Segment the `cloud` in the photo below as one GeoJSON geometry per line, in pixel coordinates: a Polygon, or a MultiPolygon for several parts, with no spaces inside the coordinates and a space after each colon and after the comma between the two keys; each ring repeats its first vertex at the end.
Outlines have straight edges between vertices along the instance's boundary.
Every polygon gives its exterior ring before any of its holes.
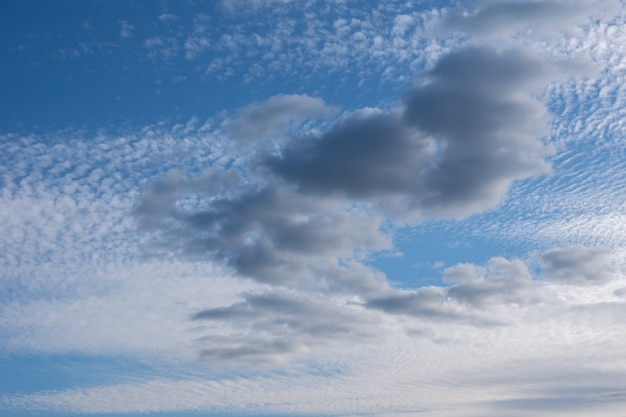
{"type": "Polygon", "coordinates": [[[465,312],[447,302],[446,297],[446,290],[440,287],[423,287],[413,291],[395,291],[388,294],[369,299],[365,304],[366,307],[376,309],[391,314],[399,314],[417,317],[427,320],[462,320],[466,318],[465,312]]]}
{"type": "MultiPolygon", "coordinates": [[[[422,83],[405,92],[402,106],[388,111],[366,108],[344,115],[323,133],[300,137],[286,137],[282,147],[251,154],[250,163],[225,170],[216,168],[193,180],[176,175],[159,183],[144,196],[136,212],[138,221],[148,230],[157,231],[156,249],[190,259],[207,259],[229,267],[238,275],[284,288],[353,294],[363,297],[370,307],[409,314],[453,316],[447,304],[439,311],[436,298],[425,289],[412,294],[388,293],[389,286],[385,276],[364,263],[372,252],[392,249],[390,234],[382,231],[390,218],[400,226],[407,219],[413,222],[429,217],[464,217],[493,208],[502,201],[513,181],[546,173],[551,169],[545,159],[551,149],[542,143],[548,119],[546,107],[532,95],[557,75],[554,67],[521,50],[497,51],[487,47],[469,46],[446,55],[422,77],[422,83]],[[431,307],[424,308],[424,297],[428,298],[431,307]]],[[[477,308],[495,300],[522,303],[531,277],[521,262],[493,259],[486,274],[467,275],[445,292],[448,298],[477,308]]],[[[245,107],[228,128],[240,138],[251,139],[278,132],[295,116],[314,116],[327,109],[323,101],[306,96],[275,96],[265,102],[245,107]]],[[[449,281],[465,272],[460,266],[446,271],[449,281]]]]}
{"type": "MultiPolygon", "coordinates": [[[[626,386],[623,344],[624,324],[616,310],[609,314],[613,321],[608,322],[593,309],[574,311],[556,300],[524,308],[512,305],[504,309],[489,309],[489,315],[499,318],[503,316],[512,321],[510,326],[471,326],[451,320],[433,322],[394,315],[366,316],[362,309],[328,297],[290,291],[245,293],[241,299],[225,306],[196,311],[200,317],[190,323],[212,330],[222,325],[228,332],[215,332],[196,342],[196,347],[205,343],[208,367],[194,363],[192,374],[166,375],[158,367],[156,379],[138,378],[108,385],[80,387],[0,397],[0,407],[16,407],[22,410],[53,410],[69,414],[177,411],[193,411],[209,413],[305,414],[310,412],[349,415],[366,413],[382,415],[423,410],[434,416],[471,415],[502,416],[502,400],[585,396],[590,399],[623,401],[620,394],[626,386]],[[290,357],[296,351],[304,360],[290,362],[289,367],[275,371],[255,368],[247,373],[223,374],[221,367],[238,362],[255,361],[266,364],[290,357]],[[365,335],[371,343],[360,343],[365,335]],[[340,328],[353,326],[344,333],[340,328]],[[408,335],[409,328],[417,330],[408,335]],[[233,350],[220,350],[227,346],[233,350]]],[[[620,407],[602,415],[621,416],[624,404],[620,407]]],[[[514,406],[522,413],[533,405],[520,403],[514,406]]],[[[589,288],[571,287],[573,291],[585,296],[589,288]]],[[[602,408],[598,403],[589,413],[602,408]]]]}
{"type": "Polygon", "coordinates": [[[158,36],[153,36],[146,39],[143,44],[148,51],[148,56],[153,59],[160,58],[166,61],[170,60],[178,56],[180,49],[180,45],[177,39],[170,37],[165,38],[158,36]]]}
{"type": "Polygon", "coordinates": [[[289,189],[270,186],[265,188],[245,187],[230,189],[229,182],[222,179],[233,171],[217,173],[199,181],[180,181],[168,184],[161,183],[145,196],[137,211],[138,219],[147,230],[158,230],[161,236],[157,244],[188,259],[210,259],[227,265],[243,276],[274,285],[330,291],[344,291],[367,292],[387,287],[386,280],[382,274],[358,264],[359,258],[370,251],[388,249],[391,244],[389,238],[380,229],[382,218],[370,215],[360,208],[346,208],[344,202],[303,196],[294,193],[289,189]],[[188,193],[201,194],[200,200],[206,201],[206,206],[185,208],[181,203],[186,189],[188,193]]]}
{"type": "Polygon", "coordinates": [[[572,28],[577,24],[583,23],[592,16],[597,16],[616,10],[617,3],[613,1],[591,1],[585,0],[563,1],[498,1],[489,0],[479,2],[479,7],[475,12],[471,13],[455,10],[448,15],[444,22],[444,26],[465,31],[474,36],[486,35],[499,37],[511,35],[521,32],[532,33],[544,35],[554,33],[559,33],[572,28]]]}
{"type": "Polygon", "coordinates": [[[390,114],[374,109],[363,109],[347,116],[338,122],[331,130],[320,137],[308,138],[302,141],[293,141],[286,146],[281,155],[268,158],[267,164],[274,172],[297,185],[299,190],[304,193],[325,194],[337,193],[349,197],[367,201],[381,194],[388,195],[410,193],[419,179],[419,173],[429,161],[430,149],[428,141],[416,132],[404,127],[398,114],[390,114]]]}
{"type": "Polygon", "coordinates": [[[280,363],[292,358],[296,354],[303,354],[315,347],[337,344],[342,345],[347,339],[352,343],[363,343],[371,340],[378,332],[374,316],[365,314],[358,306],[345,304],[336,299],[328,297],[282,290],[274,290],[269,292],[244,294],[242,300],[228,306],[202,310],[192,316],[192,320],[206,324],[225,323],[238,329],[237,333],[223,336],[209,335],[197,341],[201,350],[200,356],[204,360],[220,366],[225,362],[232,363],[236,366],[256,366],[280,363]]]}
{"type": "Polygon", "coordinates": [[[608,248],[600,247],[590,248],[578,245],[564,248],[557,248],[546,251],[541,258],[541,266],[543,275],[548,279],[571,285],[595,285],[607,283],[615,277],[616,270],[610,261],[610,256],[611,252],[608,248]]]}
{"type": "Polygon", "coordinates": [[[520,260],[509,260],[502,258],[491,258],[485,268],[472,264],[458,264],[443,271],[442,279],[444,283],[453,284],[448,287],[423,287],[412,291],[391,289],[387,294],[366,300],[365,306],[389,313],[411,316],[426,320],[443,320],[482,326],[501,325],[505,323],[481,313],[485,311],[493,310],[505,305],[528,305],[540,301],[543,297],[537,288],[532,276],[525,263],[520,260]]]}
{"type": "MultiPolygon", "coordinates": [[[[381,230],[388,215],[418,219],[426,216],[445,217],[467,216],[497,206],[514,180],[548,172],[549,166],[543,158],[549,150],[541,143],[547,117],[545,108],[527,92],[548,81],[550,73],[548,66],[518,51],[499,52],[475,47],[448,54],[427,74],[428,82],[409,90],[404,97],[404,107],[389,112],[373,109],[363,109],[344,116],[327,131],[318,136],[289,139],[278,155],[259,153],[249,166],[223,171],[217,168],[199,179],[170,178],[163,181],[145,195],[136,213],[141,224],[150,230],[159,231],[162,247],[180,255],[196,259],[209,259],[229,266],[238,274],[266,283],[294,288],[319,288],[364,294],[386,289],[385,277],[360,263],[369,252],[392,249],[389,237],[381,230]]],[[[264,103],[244,108],[231,129],[248,139],[279,131],[295,115],[315,115],[327,108],[320,99],[294,95],[273,97],[264,103]]]]}
{"type": "Polygon", "coordinates": [[[443,281],[455,284],[447,290],[447,294],[449,298],[468,304],[473,307],[481,308],[492,307],[504,303],[524,304],[533,301],[538,301],[540,297],[536,291],[532,276],[525,263],[520,260],[509,260],[502,258],[491,258],[485,269],[469,264],[462,264],[443,270],[443,281]]]}
{"type": "Polygon", "coordinates": [[[234,139],[245,142],[257,142],[268,137],[282,133],[289,123],[295,120],[306,118],[313,119],[330,110],[321,99],[303,95],[292,94],[274,96],[261,103],[248,105],[240,110],[236,118],[226,120],[222,125],[234,139]]]}
{"type": "Polygon", "coordinates": [[[548,64],[517,50],[500,52],[484,47],[468,47],[444,56],[425,76],[425,82],[408,90],[404,95],[404,107],[393,113],[364,109],[346,117],[321,136],[288,143],[280,156],[270,156],[266,163],[276,174],[296,185],[301,192],[318,194],[333,193],[363,201],[384,201],[385,208],[408,215],[443,217],[463,217],[494,207],[501,202],[513,181],[550,172],[550,167],[544,158],[550,153],[550,148],[543,145],[541,139],[547,132],[547,109],[530,94],[546,83],[555,75],[548,64]]]}

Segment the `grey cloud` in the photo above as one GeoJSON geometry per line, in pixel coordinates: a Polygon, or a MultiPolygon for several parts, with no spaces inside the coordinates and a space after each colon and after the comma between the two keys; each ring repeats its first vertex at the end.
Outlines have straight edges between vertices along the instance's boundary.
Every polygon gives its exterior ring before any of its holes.
{"type": "Polygon", "coordinates": [[[447,291],[448,297],[476,308],[483,308],[504,303],[514,303],[521,304],[538,300],[538,295],[533,291],[535,287],[532,276],[525,263],[519,260],[507,260],[503,258],[492,258],[485,269],[467,264],[462,264],[446,269],[443,276],[444,281],[455,283],[447,291]]]}
{"type": "Polygon", "coordinates": [[[387,286],[385,276],[361,265],[357,258],[370,251],[388,249],[392,243],[380,230],[382,219],[358,209],[345,209],[344,203],[305,197],[293,193],[289,187],[280,188],[269,186],[265,188],[243,187],[231,190],[226,186],[231,182],[219,178],[229,173],[217,173],[202,180],[178,180],[178,191],[174,192],[176,181],[167,180],[145,196],[137,210],[139,222],[145,227],[159,232],[157,245],[182,257],[211,259],[233,268],[238,274],[274,285],[304,287],[328,290],[365,292],[376,291],[387,286]],[[185,209],[181,205],[186,193],[203,193],[206,189],[210,192],[200,196],[205,205],[198,208],[185,209]]]}
{"type": "Polygon", "coordinates": [[[289,291],[275,290],[269,292],[243,295],[243,300],[226,307],[207,309],[194,314],[192,320],[207,323],[225,321],[247,331],[232,335],[222,336],[209,336],[198,341],[202,346],[202,357],[207,360],[225,360],[273,362],[283,360],[291,355],[317,345],[328,345],[347,338],[355,342],[364,341],[372,336],[373,324],[370,317],[364,317],[358,306],[350,306],[339,301],[323,297],[289,291]]]}
{"type": "MultiPolygon", "coordinates": [[[[547,172],[550,167],[543,158],[549,152],[540,140],[545,131],[547,117],[546,108],[528,93],[546,83],[553,74],[550,67],[520,51],[497,52],[488,48],[469,47],[446,55],[425,77],[425,83],[406,91],[403,108],[388,112],[372,109],[362,109],[344,117],[321,136],[289,140],[278,157],[261,152],[259,165],[254,161],[245,169],[213,172],[198,179],[168,178],[145,195],[137,211],[139,223],[159,233],[162,248],[189,257],[207,258],[230,267],[239,274],[270,284],[372,294],[388,286],[385,276],[359,263],[372,251],[392,248],[390,240],[381,230],[384,219],[391,214],[397,222],[430,216],[445,217],[464,217],[493,207],[501,201],[514,180],[547,172]],[[196,205],[188,205],[188,195],[196,195],[196,205]]],[[[241,111],[241,124],[260,135],[280,125],[295,114],[315,113],[325,108],[322,102],[305,96],[279,96],[241,111]]]]}
{"type": "Polygon", "coordinates": [[[616,271],[610,261],[610,256],[611,252],[608,248],[600,247],[589,248],[582,246],[572,246],[564,248],[557,248],[546,251],[541,258],[541,267],[543,275],[548,279],[571,285],[586,285],[603,284],[613,279],[616,271]]]}
{"type": "Polygon", "coordinates": [[[569,311],[578,323],[582,325],[593,325],[600,322],[614,325],[623,326],[624,324],[623,318],[626,313],[626,302],[595,302],[571,306],[569,311]]]}
{"type": "Polygon", "coordinates": [[[498,52],[487,48],[469,47],[443,57],[433,70],[426,74],[426,82],[405,92],[403,112],[359,111],[345,118],[322,136],[287,143],[281,156],[271,156],[265,161],[272,171],[297,186],[300,192],[318,194],[330,193],[381,204],[388,210],[401,214],[458,217],[470,215],[495,206],[500,202],[513,181],[549,172],[549,165],[543,158],[551,151],[539,141],[547,132],[547,112],[544,106],[530,95],[532,91],[547,83],[554,74],[550,66],[519,51],[498,52]]]}
{"type": "Polygon", "coordinates": [[[230,134],[235,139],[246,142],[255,141],[281,133],[288,125],[291,120],[317,117],[330,110],[321,99],[303,95],[279,95],[270,98],[262,103],[248,105],[240,110],[236,118],[226,120],[222,125],[230,134]]]}
{"type": "MultiPolygon", "coordinates": [[[[200,179],[169,178],[146,195],[137,210],[139,222],[155,232],[162,249],[183,257],[206,259],[226,265],[237,274],[275,287],[288,288],[312,294],[350,294],[367,309],[437,320],[457,320],[486,325],[496,322],[483,316],[486,305],[531,302],[533,281],[522,262],[493,259],[484,270],[459,267],[446,270],[445,277],[452,285],[448,288],[424,288],[409,292],[390,289],[385,275],[363,264],[371,252],[392,249],[391,238],[382,231],[391,214],[396,224],[429,216],[463,217],[494,207],[502,200],[513,181],[550,171],[544,158],[549,152],[540,139],[546,134],[547,110],[532,95],[555,75],[551,66],[519,50],[497,51],[482,47],[468,47],[444,56],[422,79],[423,83],[406,91],[402,106],[392,111],[363,109],[344,116],[320,136],[288,139],[278,154],[256,153],[251,163],[237,171],[215,169],[200,179]]],[[[248,324],[251,333],[227,336],[222,346],[209,342],[202,347],[205,358],[222,358],[285,357],[320,340],[345,337],[354,326],[343,327],[354,317],[345,311],[327,307],[312,308],[301,299],[287,303],[284,293],[260,296],[246,295],[242,301],[227,307],[199,312],[194,319],[215,322],[230,320],[248,324]]],[[[301,96],[282,96],[241,112],[242,136],[262,135],[284,125],[294,114],[321,111],[323,104],[301,96]]]]}
{"type": "Polygon", "coordinates": [[[270,157],[267,163],[278,174],[297,183],[300,191],[316,193],[341,193],[353,198],[369,199],[378,194],[410,193],[419,179],[420,172],[428,162],[429,152],[428,143],[415,132],[404,127],[398,115],[385,113],[374,109],[366,109],[354,113],[341,120],[328,132],[319,138],[310,138],[289,143],[284,149],[281,157],[270,157]]]}
{"type": "MultiPolygon", "coordinates": [[[[540,285],[529,269],[526,263],[518,259],[509,260],[499,257],[491,258],[485,267],[472,264],[460,264],[447,268],[443,271],[442,280],[450,287],[430,287],[420,288],[414,291],[398,290],[390,290],[367,300],[364,306],[384,311],[390,314],[399,314],[429,319],[446,319],[483,324],[498,324],[492,320],[486,320],[480,315],[495,307],[508,304],[531,305],[545,301],[548,294],[541,291],[540,285]]],[[[541,258],[542,273],[545,278],[571,285],[589,285],[605,283],[615,277],[615,270],[610,262],[610,251],[605,248],[587,248],[580,245],[567,248],[557,248],[546,251],[541,258]]],[[[597,317],[605,313],[608,321],[612,317],[620,317],[619,313],[624,307],[624,303],[613,302],[590,304],[574,307],[571,311],[592,312],[591,317],[597,317]]],[[[614,291],[615,297],[624,297],[626,288],[621,288],[614,291]]]]}
{"type": "Polygon", "coordinates": [[[550,168],[544,158],[550,151],[539,141],[547,132],[547,109],[530,95],[534,89],[548,82],[553,73],[550,67],[520,51],[497,52],[486,48],[470,47],[443,57],[427,76],[427,83],[409,90],[404,97],[406,108],[405,119],[408,124],[416,127],[435,138],[441,148],[433,166],[425,175],[423,188],[418,198],[420,204],[431,211],[449,213],[453,215],[467,215],[493,207],[500,202],[513,181],[548,172],[550,168]]]}
{"type": "Polygon", "coordinates": [[[503,258],[492,258],[484,268],[471,264],[460,264],[446,269],[443,274],[443,281],[452,284],[450,287],[426,287],[411,291],[396,290],[367,301],[364,306],[384,311],[390,314],[399,314],[438,320],[453,320],[481,325],[502,324],[491,318],[482,317],[479,311],[494,306],[513,303],[520,304],[534,302],[541,299],[535,291],[536,287],[531,274],[525,263],[519,260],[507,260],[503,258]]]}
{"type": "Polygon", "coordinates": [[[460,311],[456,310],[447,302],[446,298],[445,289],[438,287],[425,287],[412,291],[398,291],[368,300],[364,306],[383,311],[390,314],[400,314],[429,319],[441,320],[460,319],[466,316],[460,311]]]}
{"type": "Polygon", "coordinates": [[[461,10],[454,10],[446,19],[445,26],[450,29],[458,29],[474,35],[482,35],[503,36],[530,30],[542,34],[557,33],[571,28],[577,24],[582,23],[591,16],[615,9],[615,1],[598,1],[572,0],[570,1],[484,1],[475,13],[467,13],[461,10]]]}

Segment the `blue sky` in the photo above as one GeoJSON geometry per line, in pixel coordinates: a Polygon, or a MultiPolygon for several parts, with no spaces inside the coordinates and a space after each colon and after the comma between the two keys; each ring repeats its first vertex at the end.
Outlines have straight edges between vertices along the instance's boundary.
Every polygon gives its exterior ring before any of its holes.
{"type": "Polygon", "coordinates": [[[33,0],[5,4],[0,15],[0,240],[0,413],[4,416],[372,416],[486,417],[515,416],[622,416],[626,401],[626,363],[623,318],[626,311],[626,176],[625,133],[626,17],[622,0],[480,0],[474,1],[238,0],[150,2],[33,0]]]}

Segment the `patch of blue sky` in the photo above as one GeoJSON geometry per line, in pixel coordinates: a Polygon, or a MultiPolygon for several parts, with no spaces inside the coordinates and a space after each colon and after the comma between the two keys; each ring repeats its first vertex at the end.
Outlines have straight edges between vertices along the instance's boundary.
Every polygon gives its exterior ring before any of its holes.
{"type": "Polygon", "coordinates": [[[331,7],[321,10],[285,6],[287,10],[268,8],[245,12],[241,15],[224,10],[217,1],[199,6],[189,3],[165,5],[146,3],[125,6],[115,2],[73,4],[70,10],[50,3],[33,1],[13,4],[3,13],[2,22],[6,34],[0,40],[4,53],[0,86],[4,96],[0,109],[5,116],[0,128],[7,130],[47,131],[70,127],[140,126],[158,120],[181,121],[194,115],[207,118],[222,110],[233,109],[277,94],[306,92],[347,109],[376,105],[401,91],[410,84],[417,65],[415,60],[426,43],[408,45],[403,63],[393,59],[392,34],[383,34],[378,51],[371,50],[373,31],[393,24],[394,8],[381,15],[382,7],[331,7]],[[362,46],[348,52],[350,37],[363,37],[362,46]],[[384,74],[386,70],[396,74],[406,73],[404,79],[384,74]],[[307,19],[305,15],[315,10],[315,19],[307,19]],[[232,85],[239,85],[244,94],[232,85]]]}
{"type": "Polygon", "coordinates": [[[57,391],[79,387],[106,384],[122,383],[130,378],[134,380],[147,373],[154,375],[155,368],[145,362],[117,356],[100,356],[84,355],[31,353],[33,354],[3,354],[0,358],[0,370],[3,376],[0,380],[0,391],[4,395],[22,394],[30,392],[43,391],[57,391]]]}
{"type": "MultiPolygon", "coordinates": [[[[161,356],[112,353],[108,355],[87,355],[83,354],[22,352],[22,353],[3,353],[0,357],[0,370],[3,378],[0,378],[0,392],[5,395],[20,394],[39,391],[61,391],[78,387],[82,388],[138,382],[155,378],[171,381],[184,380],[234,380],[242,377],[253,378],[260,375],[288,376],[290,372],[274,372],[270,373],[226,370],[207,364],[178,360],[161,356]]],[[[332,371],[312,364],[307,369],[312,374],[329,375],[332,371]]]]}
{"type": "Polygon", "coordinates": [[[391,284],[399,288],[410,289],[431,285],[446,286],[442,279],[442,273],[445,268],[461,263],[484,265],[491,258],[501,256],[506,258],[527,257],[524,251],[527,247],[516,242],[491,233],[480,234],[479,229],[473,224],[474,218],[463,221],[429,221],[419,225],[405,228],[398,231],[394,240],[394,248],[396,252],[378,254],[373,257],[371,265],[385,272],[391,284]]]}

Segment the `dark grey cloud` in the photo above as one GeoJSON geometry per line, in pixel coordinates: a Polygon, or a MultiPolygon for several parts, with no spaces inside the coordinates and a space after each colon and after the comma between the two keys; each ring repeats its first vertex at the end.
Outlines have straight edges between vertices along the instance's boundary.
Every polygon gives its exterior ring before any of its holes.
{"type": "Polygon", "coordinates": [[[466,215],[495,206],[504,196],[513,181],[548,172],[550,167],[544,159],[549,150],[542,145],[541,138],[546,135],[547,111],[531,94],[545,84],[555,75],[549,65],[519,50],[500,52],[485,48],[469,47],[443,57],[427,75],[427,83],[409,90],[405,95],[405,121],[436,139],[441,149],[434,165],[425,176],[420,203],[431,210],[466,215]]]}
{"type": "Polygon", "coordinates": [[[621,298],[626,298],[626,287],[622,287],[615,290],[614,293],[615,296],[621,298]]]}
{"type": "Polygon", "coordinates": [[[189,259],[210,259],[230,267],[240,275],[274,285],[344,292],[365,292],[376,291],[387,287],[385,276],[358,263],[358,258],[373,250],[390,249],[390,240],[380,229],[382,219],[357,208],[346,209],[343,202],[312,198],[296,194],[288,187],[267,186],[259,188],[243,186],[230,190],[227,184],[238,182],[232,179],[224,181],[221,177],[232,173],[218,173],[199,180],[188,180],[173,176],[156,186],[152,192],[146,195],[137,209],[138,219],[145,228],[158,231],[157,250],[168,251],[189,259]],[[203,203],[198,207],[184,207],[185,195],[194,192],[203,203]]]}
{"type": "Polygon", "coordinates": [[[365,200],[373,198],[378,194],[410,193],[419,179],[419,172],[429,161],[430,154],[427,141],[415,131],[404,126],[398,114],[391,114],[373,109],[363,109],[343,118],[329,131],[319,137],[307,138],[287,144],[280,157],[273,156],[268,159],[267,163],[275,173],[297,184],[301,192],[308,193],[331,194],[335,193],[365,200]]]}
{"type": "Polygon", "coordinates": [[[561,283],[573,285],[594,285],[603,284],[614,278],[616,271],[610,260],[611,251],[607,248],[601,247],[593,247],[591,248],[578,245],[564,248],[557,248],[546,251],[541,258],[541,267],[543,275],[546,279],[557,281],[561,283]]]}
{"type": "Polygon", "coordinates": [[[434,68],[425,75],[423,84],[408,90],[404,96],[404,106],[400,111],[386,113],[372,110],[363,110],[343,118],[330,130],[321,136],[288,143],[280,156],[270,156],[265,162],[274,173],[297,186],[300,192],[321,195],[328,193],[380,204],[387,210],[401,214],[462,217],[494,207],[501,201],[514,180],[549,172],[549,166],[544,157],[550,152],[540,140],[547,132],[547,109],[531,95],[555,75],[551,66],[519,50],[501,52],[481,47],[468,47],[444,56],[434,68]]]}

